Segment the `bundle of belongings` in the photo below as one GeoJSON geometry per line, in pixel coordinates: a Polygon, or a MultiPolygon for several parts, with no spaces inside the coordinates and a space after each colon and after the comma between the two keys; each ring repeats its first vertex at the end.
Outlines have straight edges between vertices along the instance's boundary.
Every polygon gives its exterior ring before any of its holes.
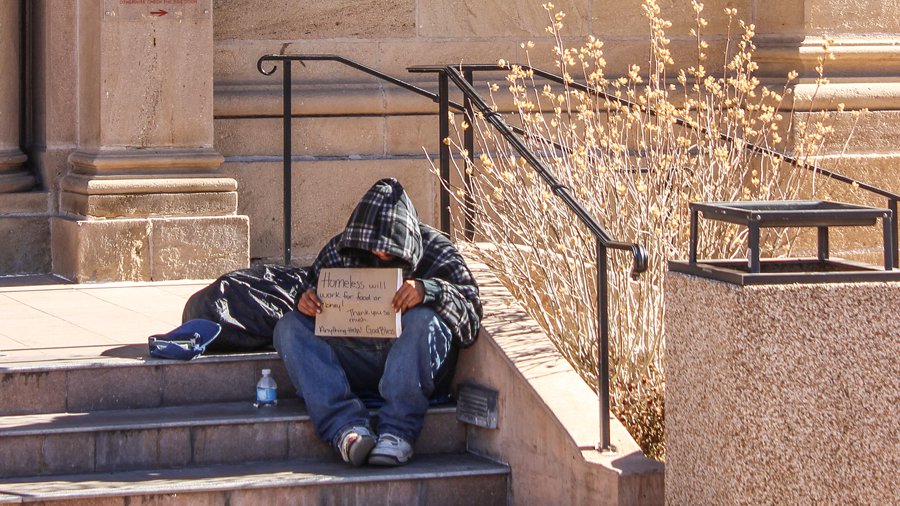
{"type": "Polygon", "coordinates": [[[280,318],[294,308],[306,279],[306,269],[279,265],[259,265],[225,274],[190,297],[185,306],[182,317],[183,325],[165,334],[151,336],[149,344],[151,357],[189,360],[207,351],[217,353],[257,351],[271,349],[274,328],[280,318]]]}

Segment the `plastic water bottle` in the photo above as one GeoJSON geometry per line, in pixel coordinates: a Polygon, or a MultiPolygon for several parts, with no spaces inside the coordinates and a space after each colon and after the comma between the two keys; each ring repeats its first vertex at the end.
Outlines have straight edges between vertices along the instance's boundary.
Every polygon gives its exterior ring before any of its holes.
{"type": "Polygon", "coordinates": [[[271,376],[271,369],[262,369],[262,378],[258,381],[256,389],[256,400],[253,405],[258,408],[260,407],[273,406],[277,405],[277,396],[276,392],[277,386],[275,381],[271,376]]]}

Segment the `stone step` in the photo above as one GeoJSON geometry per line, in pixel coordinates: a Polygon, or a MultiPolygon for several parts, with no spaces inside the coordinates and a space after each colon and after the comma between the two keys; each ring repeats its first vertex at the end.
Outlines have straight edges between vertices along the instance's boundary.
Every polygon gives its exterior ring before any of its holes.
{"type": "Polygon", "coordinates": [[[302,460],[179,469],[169,469],[59,476],[48,478],[0,479],[0,504],[41,504],[52,501],[57,505],[101,505],[236,504],[390,504],[507,505],[509,468],[469,454],[418,455],[406,466],[395,468],[351,467],[335,460],[302,460]]]}
{"type": "MultiPolygon", "coordinates": [[[[331,448],[319,439],[301,401],[287,398],[274,407],[256,409],[249,401],[138,409],[99,411],[87,413],[53,413],[0,417],[0,477],[119,471],[154,468],[173,468],[295,459],[328,458],[334,456],[331,448]]],[[[432,408],[426,418],[425,428],[416,444],[417,454],[465,452],[465,427],[455,419],[455,406],[432,408]]]]}
{"type": "Polygon", "coordinates": [[[295,397],[295,391],[278,355],[273,352],[202,356],[188,362],[147,358],[147,345],[134,345],[121,352],[128,356],[67,360],[60,362],[16,362],[12,354],[3,359],[7,362],[0,370],[0,416],[66,412],[86,412],[100,410],[162,407],[221,402],[252,401],[255,397],[255,386],[263,368],[270,368],[278,386],[278,396],[282,399],[295,397]]]}

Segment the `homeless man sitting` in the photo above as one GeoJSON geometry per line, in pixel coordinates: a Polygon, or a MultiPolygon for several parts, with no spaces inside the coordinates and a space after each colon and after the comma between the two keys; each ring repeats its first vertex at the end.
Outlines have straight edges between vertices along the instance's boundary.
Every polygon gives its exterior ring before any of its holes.
{"type": "Polygon", "coordinates": [[[363,197],[352,213],[344,231],[331,239],[321,251],[308,273],[308,286],[302,289],[296,310],[286,314],[275,327],[274,343],[299,394],[305,401],[310,416],[319,435],[336,449],[344,461],[356,466],[365,463],[392,466],[404,464],[413,456],[412,447],[422,429],[430,398],[448,394],[459,346],[471,345],[477,336],[482,311],[477,284],[463,259],[451,242],[437,230],[420,223],[412,203],[399,182],[392,178],[378,181],[363,197]],[[322,308],[315,289],[321,269],[333,267],[393,267],[402,269],[404,281],[392,299],[393,310],[401,312],[401,335],[396,339],[319,337],[314,334],[314,318],[322,308]],[[372,430],[367,405],[380,405],[377,414],[377,438],[372,430]]]}

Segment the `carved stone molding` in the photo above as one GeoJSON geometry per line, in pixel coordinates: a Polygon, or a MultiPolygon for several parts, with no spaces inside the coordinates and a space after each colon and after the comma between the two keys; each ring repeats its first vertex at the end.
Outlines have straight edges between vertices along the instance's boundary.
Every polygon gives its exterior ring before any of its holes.
{"type": "Polygon", "coordinates": [[[64,212],[90,218],[143,217],[154,216],[215,216],[235,214],[237,207],[237,183],[234,179],[222,176],[218,169],[223,160],[222,154],[210,149],[107,149],[75,152],[68,158],[74,170],[61,181],[60,209],[64,212]]]}
{"type": "Polygon", "coordinates": [[[0,2],[0,193],[26,191],[32,189],[36,179],[23,167],[28,158],[19,148],[22,91],[20,86],[22,49],[21,45],[20,2],[16,1],[0,2]]]}
{"type": "MultiPolygon", "coordinates": [[[[829,52],[834,55],[834,59],[826,59],[824,63],[825,76],[831,78],[847,77],[862,78],[889,78],[897,82],[900,71],[900,37],[888,38],[836,38],[829,44],[829,52]]],[[[820,58],[826,57],[825,38],[820,36],[808,36],[803,38],[779,37],[756,38],[757,50],[755,56],[763,75],[782,77],[792,70],[797,71],[801,77],[815,77],[820,58]]]]}
{"type": "Polygon", "coordinates": [[[18,192],[31,190],[35,184],[35,179],[33,175],[26,171],[23,167],[28,157],[18,149],[8,149],[6,150],[0,150],[0,193],[18,192]]]}

